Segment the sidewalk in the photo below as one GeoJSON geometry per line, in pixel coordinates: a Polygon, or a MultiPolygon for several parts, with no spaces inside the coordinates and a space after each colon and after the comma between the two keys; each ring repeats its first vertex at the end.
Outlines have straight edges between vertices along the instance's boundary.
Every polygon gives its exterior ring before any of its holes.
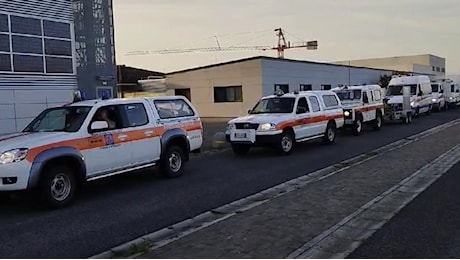
{"type": "Polygon", "coordinates": [[[114,250],[116,256],[125,257],[129,254],[142,258],[311,258],[344,257],[371,235],[408,203],[459,160],[460,156],[460,134],[460,125],[456,122],[426,132],[411,138],[405,139],[367,154],[304,176],[251,197],[217,209],[142,238],[132,243],[130,249],[126,252],[126,244],[122,247],[125,251],[114,250]]]}

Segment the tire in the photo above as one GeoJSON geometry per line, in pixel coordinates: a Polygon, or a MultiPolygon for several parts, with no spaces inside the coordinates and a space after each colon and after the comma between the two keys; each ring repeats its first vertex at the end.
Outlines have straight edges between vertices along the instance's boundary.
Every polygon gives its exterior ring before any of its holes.
{"type": "Polygon", "coordinates": [[[376,131],[380,130],[382,126],[383,122],[383,117],[381,112],[379,111],[377,111],[376,114],[376,118],[373,122],[373,129],[376,131]]]}
{"type": "Polygon", "coordinates": [[[331,144],[335,141],[336,133],[336,128],[334,124],[330,122],[329,122],[325,131],[325,133],[323,138],[323,142],[326,144],[331,144]]]}
{"type": "Polygon", "coordinates": [[[293,133],[291,132],[293,131],[283,131],[280,138],[279,138],[278,142],[275,147],[278,154],[283,155],[289,155],[292,153],[295,143],[295,138],[293,133]]]}
{"type": "Polygon", "coordinates": [[[74,198],[77,187],[77,184],[74,172],[68,166],[59,164],[54,166],[46,167],[42,173],[42,176],[39,183],[39,192],[43,203],[45,203],[48,207],[53,208],[61,208],[68,205],[72,203],[74,198]]]}
{"type": "Polygon", "coordinates": [[[165,153],[162,157],[160,164],[161,174],[168,178],[173,178],[178,177],[183,174],[185,166],[185,154],[184,149],[176,145],[172,145],[167,148],[165,153]]]}
{"type": "Polygon", "coordinates": [[[363,120],[361,115],[358,115],[358,117],[355,122],[353,126],[353,133],[356,135],[360,135],[362,131],[363,125],[363,120]]]}
{"type": "Polygon", "coordinates": [[[250,149],[250,147],[249,145],[239,144],[233,144],[231,145],[233,153],[236,155],[244,155],[248,153],[250,149]]]}

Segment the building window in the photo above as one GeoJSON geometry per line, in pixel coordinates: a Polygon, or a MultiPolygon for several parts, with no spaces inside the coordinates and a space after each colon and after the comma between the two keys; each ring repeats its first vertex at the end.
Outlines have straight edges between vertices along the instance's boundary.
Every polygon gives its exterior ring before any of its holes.
{"type": "Polygon", "coordinates": [[[186,97],[190,102],[191,100],[191,92],[190,88],[185,88],[181,89],[175,89],[175,95],[178,96],[182,96],[186,97]]]}
{"type": "Polygon", "coordinates": [[[14,71],[17,72],[30,72],[43,73],[44,71],[43,57],[41,56],[18,55],[17,55],[13,55],[13,61],[14,71]]]}
{"type": "Polygon", "coordinates": [[[36,73],[57,73],[74,74],[74,58],[71,39],[71,23],[50,21],[48,20],[9,15],[10,21],[7,15],[0,14],[0,55],[12,54],[13,63],[11,67],[11,57],[2,56],[0,71],[36,73]],[[51,39],[45,37],[61,38],[67,40],[51,39]],[[61,57],[52,57],[47,55],[59,56],[61,57]]]}
{"type": "Polygon", "coordinates": [[[71,35],[70,24],[45,20],[43,22],[44,36],[58,38],[71,39],[71,35]]]}
{"type": "Polygon", "coordinates": [[[321,85],[321,89],[324,90],[331,90],[331,85],[329,84],[330,85],[325,84],[327,85],[321,85]]]}
{"type": "Polygon", "coordinates": [[[444,74],[445,72],[445,68],[442,68],[441,70],[444,74]]]}
{"type": "Polygon", "coordinates": [[[10,55],[8,54],[0,54],[0,71],[11,71],[11,62],[10,55]]]}
{"type": "Polygon", "coordinates": [[[312,85],[310,84],[301,84],[300,87],[300,91],[308,91],[312,90],[312,85]]]}
{"type": "Polygon", "coordinates": [[[214,101],[215,103],[228,102],[242,102],[243,100],[242,90],[242,86],[229,86],[227,87],[214,87],[214,101]]]}
{"type": "Polygon", "coordinates": [[[439,72],[440,72],[440,67],[436,67],[436,71],[439,72]]]}
{"type": "Polygon", "coordinates": [[[71,56],[72,56],[72,46],[70,41],[60,40],[49,39],[45,39],[45,54],[50,55],[71,56]]]}
{"type": "Polygon", "coordinates": [[[72,73],[73,71],[73,65],[72,60],[71,58],[49,57],[47,55],[46,60],[46,72],[49,73],[72,73]]]}
{"type": "Polygon", "coordinates": [[[10,43],[9,41],[10,39],[8,34],[0,34],[0,51],[5,52],[10,52],[10,43]]]}
{"type": "Polygon", "coordinates": [[[289,93],[289,85],[287,84],[275,84],[274,86],[274,90],[275,92],[281,90],[285,93],[289,93]]]}
{"type": "Polygon", "coordinates": [[[11,22],[11,32],[14,33],[33,35],[42,36],[42,31],[41,20],[39,19],[23,17],[15,16],[10,16],[11,22]]]}
{"type": "Polygon", "coordinates": [[[432,71],[436,71],[436,70],[435,66],[432,66],[432,71]]]}
{"type": "Polygon", "coordinates": [[[12,36],[12,48],[13,52],[18,53],[43,54],[42,39],[37,37],[17,36],[12,36]]]}
{"type": "Polygon", "coordinates": [[[0,14],[0,32],[9,32],[8,20],[8,16],[5,14],[0,14]]]}

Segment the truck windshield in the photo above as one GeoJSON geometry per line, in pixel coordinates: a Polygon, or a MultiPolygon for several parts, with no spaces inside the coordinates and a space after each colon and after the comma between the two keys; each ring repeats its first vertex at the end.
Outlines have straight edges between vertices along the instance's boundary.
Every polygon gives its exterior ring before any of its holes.
{"type": "Polygon", "coordinates": [[[294,108],[295,98],[287,97],[275,97],[273,98],[261,99],[256,105],[250,112],[250,114],[276,113],[292,113],[294,108]]]}
{"type": "Polygon", "coordinates": [[[432,89],[432,92],[439,92],[439,86],[437,84],[433,84],[431,85],[432,89]]]}
{"type": "Polygon", "coordinates": [[[337,91],[336,93],[341,101],[357,101],[361,99],[361,90],[339,90],[341,91],[337,91]]]}
{"type": "Polygon", "coordinates": [[[40,113],[22,132],[77,132],[80,128],[87,116],[92,107],[84,106],[66,106],[64,107],[60,107],[47,109],[40,113]]]}
{"type": "Polygon", "coordinates": [[[390,85],[387,90],[387,94],[386,95],[388,96],[403,95],[403,87],[405,86],[409,86],[410,88],[411,95],[416,95],[417,91],[417,86],[416,84],[413,84],[409,85],[390,85]]]}

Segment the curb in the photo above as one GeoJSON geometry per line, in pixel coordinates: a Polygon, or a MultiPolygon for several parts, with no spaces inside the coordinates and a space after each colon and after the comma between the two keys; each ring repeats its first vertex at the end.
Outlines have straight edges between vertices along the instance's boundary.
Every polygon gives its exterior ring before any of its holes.
{"type": "MultiPolygon", "coordinates": [[[[156,231],[93,256],[89,259],[126,258],[132,258],[137,257],[148,251],[152,251],[193,233],[238,214],[246,211],[292,191],[302,188],[312,183],[320,181],[343,171],[351,167],[361,164],[378,156],[414,142],[420,139],[428,136],[460,123],[460,118],[397,141],[391,143],[366,153],[354,157],[324,168],[304,175],[249,196],[203,213],[194,217],[156,231]]],[[[324,251],[318,251],[318,258],[323,258],[324,251]]],[[[357,212],[352,216],[347,216],[347,221],[361,213],[357,212]]],[[[323,236],[316,239],[322,241],[323,236]]],[[[291,255],[302,250],[298,249],[291,255]]],[[[319,250],[313,247],[314,252],[319,250]]]]}

